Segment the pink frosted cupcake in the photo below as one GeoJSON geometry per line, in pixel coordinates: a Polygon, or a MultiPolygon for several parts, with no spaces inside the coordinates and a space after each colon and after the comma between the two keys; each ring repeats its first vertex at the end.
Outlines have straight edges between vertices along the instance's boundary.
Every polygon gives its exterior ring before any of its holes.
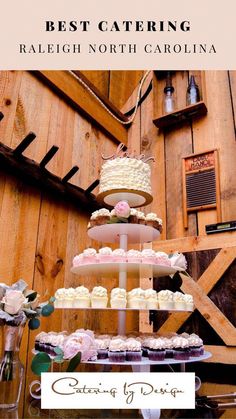
{"type": "Polygon", "coordinates": [[[114,262],[113,261],[113,253],[111,248],[109,247],[104,247],[100,249],[99,248],[98,257],[99,262],[104,263],[114,262]]]}
{"type": "Polygon", "coordinates": [[[84,250],[83,255],[83,264],[90,264],[97,263],[98,261],[97,257],[97,253],[95,249],[93,248],[88,248],[84,250]]]}
{"type": "Polygon", "coordinates": [[[151,264],[155,264],[156,262],[156,252],[154,250],[150,249],[143,249],[141,253],[142,255],[142,263],[151,264]]]}
{"type": "Polygon", "coordinates": [[[119,249],[115,249],[112,253],[113,259],[114,262],[121,263],[125,263],[127,259],[126,258],[126,253],[123,249],[117,248],[119,249]]]}
{"type": "Polygon", "coordinates": [[[169,259],[167,254],[164,252],[156,252],[156,264],[166,266],[171,266],[171,264],[170,259],[169,259]]]}
{"type": "Polygon", "coordinates": [[[83,254],[78,254],[80,255],[76,255],[73,259],[73,263],[72,261],[73,267],[77,267],[83,264],[84,263],[83,258],[83,254]]]}
{"type": "Polygon", "coordinates": [[[127,252],[126,256],[127,254],[127,261],[133,263],[141,263],[142,261],[142,255],[140,251],[132,249],[131,249],[127,252]]]}

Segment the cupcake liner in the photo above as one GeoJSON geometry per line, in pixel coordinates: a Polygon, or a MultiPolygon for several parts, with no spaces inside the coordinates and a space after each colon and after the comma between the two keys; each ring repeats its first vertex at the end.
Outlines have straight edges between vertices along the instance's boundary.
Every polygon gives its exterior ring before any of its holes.
{"type": "Polygon", "coordinates": [[[109,361],[114,362],[125,362],[126,360],[126,351],[121,351],[117,352],[113,351],[108,351],[108,353],[109,361]]]}
{"type": "Polygon", "coordinates": [[[149,349],[148,352],[148,356],[149,360],[154,361],[163,361],[165,359],[165,355],[166,351],[164,350],[153,350],[149,349]]]}
{"type": "Polygon", "coordinates": [[[138,362],[142,360],[142,351],[126,351],[126,361],[129,361],[138,362]]]}

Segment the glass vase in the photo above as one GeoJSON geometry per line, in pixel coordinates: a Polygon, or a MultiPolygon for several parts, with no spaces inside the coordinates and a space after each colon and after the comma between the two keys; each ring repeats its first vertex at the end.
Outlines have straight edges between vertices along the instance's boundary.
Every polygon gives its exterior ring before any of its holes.
{"type": "Polygon", "coordinates": [[[24,368],[19,358],[19,351],[23,333],[24,328],[24,324],[16,325],[12,325],[6,324],[1,326],[0,325],[1,338],[0,343],[1,347],[0,370],[0,409],[16,409],[19,403],[21,392],[24,375],[24,368]]]}

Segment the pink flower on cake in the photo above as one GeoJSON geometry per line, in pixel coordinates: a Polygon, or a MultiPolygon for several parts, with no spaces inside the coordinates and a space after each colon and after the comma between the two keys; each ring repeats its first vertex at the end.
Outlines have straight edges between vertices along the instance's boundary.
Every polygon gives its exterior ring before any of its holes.
{"type": "Polygon", "coordinates": [[[130,214],[130,209],[129,204],[125,201],[119,201],[114,208],[114,211],[117,217],[128,218],[130,214]]]}
{"type": "Polygon", "coordinates": [[[97,352],[94,339],[88,334],[87,333],[75,332],[69,336],[65,339],[63,345],[64,359],[72,359],[77,353],[81,352],[81,361],[86,361],[94,357],[96,357],[97,353],[97,352]]]}
{"type": "Polygon", "coordinates": [[[24,305],[27,301],[25,298],[25,297],[21,291],[15,290],[7,290],[5,295],[2,300],[2,303],[4,303],[4,309],[8,314],[12,315],[16,314],[22,309],[24,305]]]}

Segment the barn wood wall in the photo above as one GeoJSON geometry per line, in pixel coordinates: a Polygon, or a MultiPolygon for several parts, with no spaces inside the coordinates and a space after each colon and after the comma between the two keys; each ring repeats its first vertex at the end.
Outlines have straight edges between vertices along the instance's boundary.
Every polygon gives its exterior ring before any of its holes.
{"type": "MultiPolygon", "coordinates": [[[[212,210],[190,215],[188,231],[183,228],[181,170],[181,157],[212,148],[219,148],[222,216],[223,220],[236,219],[235,152],[236,72],[218,71],[205,72],[208,115],[191,123],[186,123],[164,132],[159,132],[152,122],[153,115],[160,104],[162,93],[162,82],[154,81],[155,88],[139,109],[135,122],[129,130],[130,148],[155,156],[156,162],[153,167],[152,180],[154,199],[153,204],[145,210],[152,210],[158,213],[164,222],[162,239],[172,239],[203,234],[205,223],[216,222],[216,213],[212,210]]],[[[87,238],[86,229],[88,214],[83,213],[77,208],[58,202],[52,201],[48,195],[24,184],[19,180],[0,172],[1,179],[0,186],[0,229],[2,236],[0,247],[0,272],[2,280],[10,283],[22,277],[45,298],[53,294],[55,289],[61,286],[71,286],[83,283],[70,273],[71,260],[74,254],[91,245],[95,247],[100,245],[87,238]],[[51,272],[59,258],[63,260],[63,267],[56,277],[52,278],[51,272]]],[[[60,150],[48,166],[49,170],[61,177],[75,164],[79,163],[80,169],[71,182],[86,187],[97,177],[101,162],[100,155],[102,150],[108,154],[116,149],[116,145],[89,122],[75,111],[45,85],[28,72],[12,72],[0,72],[0,109],[6,115],[0,125],[0,141],[14,148],[31,129],[37,134],[37,139],[27,150],[25,154],[39,162],[52,144],[60,146],[60,150]]],[[[143,72],[137,72],[93,72],[84,74],[118,107],[128,109],[135,103],[135,88],[143,72]]],[[[68,312],[64,316],[60,311],[42,323],[42,330],[55,330],[68,329],[72,330],[76,327],[88,327],[107,332],[115,331],[116,315],[111,323],[108,315],[93,316],[68,312]]],[[[33,377],[30,371],[30,353],[36,332],[31,332],[24,335],[22,358],[27,368],[27,385],[33,377]]],[[[187,84],[188,72],[177,72],[173,79],[179,102],[183,102],[187,84]]],[[[128,320],[129,329],[138,328],[138,320],[136,316],[130,316],[128,320]]],[[[97,283],[103,283],[102,279],[89,278],[87,284],[91,287],[97,283]]],[[[115,279],[109,282],[109,288],[113,287],[116,283],[115,279]]]]}

